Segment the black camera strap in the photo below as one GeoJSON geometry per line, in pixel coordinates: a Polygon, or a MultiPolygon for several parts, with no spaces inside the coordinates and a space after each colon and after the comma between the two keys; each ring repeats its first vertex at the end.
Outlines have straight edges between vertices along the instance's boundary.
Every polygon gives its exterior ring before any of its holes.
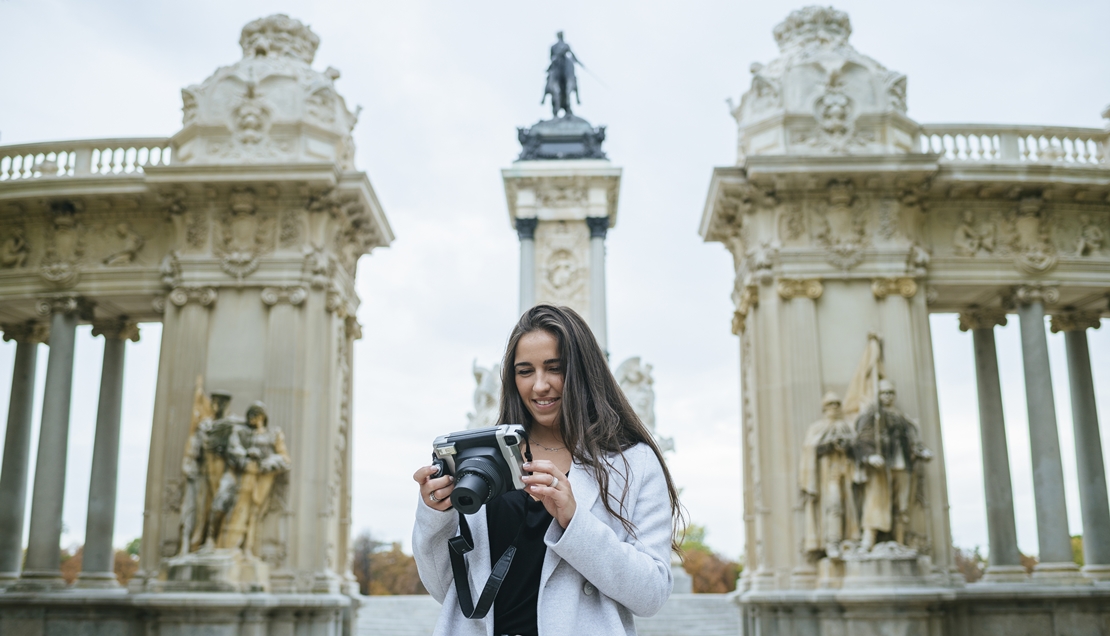
{"type": "MultiPolygon", "coordinates": [[[[487,615],[508,572],[517,549],[516,545],[527,519],[525,514],[511,543],[493,567],[490,575],[475,606],[473,601],[465,555],[474,549],[473,538],[464,514],[459,512],[459,520],[460,534],[449,540],[450,556],[452,568],[459,604],[464,616],[469,619],[482,619],[487,615]]],[[[526,448],[525,455],[528,462],[532,461],[532,456],[526,436],[526,448]]]]}

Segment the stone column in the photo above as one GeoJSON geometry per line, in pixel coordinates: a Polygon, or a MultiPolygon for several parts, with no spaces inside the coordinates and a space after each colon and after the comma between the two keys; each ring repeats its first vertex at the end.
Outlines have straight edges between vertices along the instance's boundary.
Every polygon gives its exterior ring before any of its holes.
{"type": "Polygon", "coordinates": [[[1108,499],[1105,467],[1100,436],[1093,379],[1086,330],[1101,327],[1098,312],[1071,312],[1052,316],[1051,328],[1053,332],[1064,331],[1068,363],[1080,499],[1083,524],[1084,575],[1097,580],[1110,580],[1110,505],[1108,499]]]}
{"type": "Polygon", "coordinates": [[[610,221],[608,217],[587,217],[586,221],[590,231],[591,254],[590,259],[590,315],[588,319],[598,342],[602,350],[608,353],[607,340],[606,294],[605,281],[605,240],[610,221]]]}
{"type": "Polygon", "coordinates": [[[1044,320],[1045,316],[1044,304],[1058,301],[1058,291],[1053,287],[1027,286],[1014,291],[1020,323],[1033,472],[1040,563],[1034,569],[1034,578],[1058,579],[1062,582],[1080,582],[1079,569],[1073,560],[1068,525],[1060,448],[1044,320]]]}
{"type": "Polygon", "coordinates": [[[94,336],[104,335],[105,341],[91,473],[85,540],[81,572],[75,585],[82,588],[113,588],[118,586],[114,570],[114,554],[113,543],[119,457],[120,425],[126,340],[139,341],[138,324],[125,318],[94,322],[92,332],[94,336]]]}
{"type": "Polygon", "coordinates": [[[983,578],[984,582],[1014,582],[1027,580],[1025,569],[1021,564],[1017,541],[1010,470],[994,332],[994,326],[1008,324],[1004,310],[976,308],[960,313],[959,319],[961,331],[972,331],[978,394],[979,419],[989,543],[989,562],[983,578]]]}
{"type": "MultiPolygon", "coordinates": [[[[816,302],[823,293],[823,283],[818,279],[794,279],[780,278],[777,282],[777,292],[783,303],[782,326],[792,335],[783,340],[785,365],[782,369],[782,383],[787,386],[789,427],[783,427],[783,445],[788,448],[799,447],[809,425],[821,416],[821,397],[822,393],[820,347],[818,336],[816,302]]],[[[790,587],[794,589],[812,589],[817,587],[820,579],[828,579],[832,574],[825,563],[819,569],[805,558],[798,558],[791,572],[790,587]]],[[[796,510],[794,516],[795,543],[801,544],[800,534],[804,524],[802,510],[796,510]]],[[[795,483],[792,490],[799,491],[799,486],[795,483]]]]}
{"type": "Polygon", "coordinates": [[[22,536],[26,503],[35,374],[39,342],[44,342],[47,336],[46,324],[30,321],[22,324],[1,326],[6,341],[16,341],[17,345],[10,398],[2,468],[0,475],[0,589],[18,580],[23,558],[22,536]]]}
{"type": "Polygon", "coordinates": [[[516,225],[520,246],[520,313],[522,314],[535,304],[535,244],[534,237],[538,219],[534,218],[516,218],[516,225]]]}
{"type": "Polygon", "coordinates": [[[60,570],[60,542],[62,531],[62,519],[75,342],[75,333],[79,303],[76,297],[61,297],[39,303],[39,314],[51,316],[48,362],[33,494],[28,544],[25,567],[15,588],[29,590],[65,587],[60,570]]]}

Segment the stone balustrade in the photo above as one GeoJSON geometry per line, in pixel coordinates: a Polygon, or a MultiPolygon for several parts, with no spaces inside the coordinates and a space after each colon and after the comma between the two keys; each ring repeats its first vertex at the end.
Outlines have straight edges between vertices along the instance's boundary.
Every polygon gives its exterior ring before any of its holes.
{"type": "Polygon", "coordinates": [[[7,181],[55,177],[72,177],[92,175],[104,176],[125,175],[141,173],[146,166],[170,165],[172,153],[170,138],[131,138],[60,141],[0,146],[0,181],[7,181]]]}
{"type": "Polygon", "coordinates": [[[926,124],[921,126],[919,139],[921,153],[938,153],[945,159],[951,161],[1039,163],[1044,164],[1061,163],[1075,165],[1097,165],[1107,161],[1107,150],[1110,145],[1110,131],[1096,128],[1045,126],[1021,126],[978,124],[926,124]]]}

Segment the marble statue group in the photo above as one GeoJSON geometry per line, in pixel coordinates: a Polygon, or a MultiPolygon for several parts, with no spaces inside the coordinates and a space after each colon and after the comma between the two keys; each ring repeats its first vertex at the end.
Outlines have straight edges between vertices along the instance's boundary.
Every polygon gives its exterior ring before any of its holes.
{"type": "Polygon", "coordinates": [[[185,494],[182,505],[181,556],[203,549],[240,549],[249,554],[257,554],[258,527],[269,510],[277,481],[285,476],[291,466],[282,429],[270,425],[265,405],[257,401],[247,409],[245,418],[227,412],[232,396],[227,392],[213,391],[206,397],[198,381],[189,437],[186,444],[182,465],[185,482],[185,494]]]}
{"type": "Polygon", "coordinates": [[[934,454],[921,443],[918,425],[896,408],[896,388],[890,380],[878,376],[882,363],[865,354],[863,377],[871,376],[873,391],[878,396],[856,411],[854,418],[846,418],[841,400],[835,392],[827,392],[822,399],[823,417],[810,425],[804,437],[799,469],[799,485],[804,503],[803,550],[810,559],[841,559],[846,551],[869,552],[882,538],[910,548],[920,547],[911,519],[914,506],[924,505],[923,468],[934,454]]]}

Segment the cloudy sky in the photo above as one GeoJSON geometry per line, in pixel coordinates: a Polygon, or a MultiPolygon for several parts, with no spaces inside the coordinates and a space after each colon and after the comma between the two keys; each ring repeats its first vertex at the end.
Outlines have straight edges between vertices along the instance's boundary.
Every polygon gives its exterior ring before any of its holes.
{"type": "MultiPolygon", "coordinates": [[[[500,173],[519,153],[515,129],[550,115],[540,104],[548,48],[559,29],[594,75],[580,73],[581,115],[609,129],[605,150],[624,171],[618,224],[608,238],[609,342],[615,363],[637,354],[654,365],[658,430],[677,441],[671,467],[693,521],[708,527],[708,544],[732,558],[741,554],[738,341],[730,332],[731,261],[721,245],[702,243],[696,232],[713,166],[734,164],[735,128],[724,101],[748,89],[750,63],[777,57],[771,29],[799,4],[778,1],[564,2],[410,0],[405,2],[255,1],[178,3],[123,1],[0,0],[0,144],[80,138],[170,136],[180,128],[180,89],[239,59],[239,30],[254,18],[282,11],[309,24],[322,40],[314,66],[342,70],[337,86],[351,108],[364,107],[355,134],[358,167],[369,174],[398,240],[359,262],[364,338],[356,346],[354,529],[408,544],[414,501],[411,473],[426,460],[434,436],[463,427],[472,404],[471,363],[496,361],[517,313],[517,241],[508,221],[500,173]]],[[[1099,1],[1046,2],[941,0],[914,4],[851,0],[836,5],[851,15],[856,49],[909,76],[909,116],[921,122],[1029,123],[1097,127],[1110,95],[1110,60],[1105,47],[1110,4],[1099,1]]],[[[971,345],[951,315],[935,315],[932,321],[955,543],[962,546],[987,545],[971,345]]],[[[152,323],[128,352],[116,544],[141,534],[143,492],[160,328],[152,323]]],[[[66,544],[83,541],[102,344],[84,327],[79,332],[64,514],[66,544]]],[[[1021,548],[1036,553],[1030,464],[1016,320],[997,334],[1021,548]]],[[[1050,337],[1072,533],[1081,529],[1062,337],[1050,337]]],[[[1110,326],[1091,334],[1104,444],[1110,450],[1110,326]]],[[[0,394],[10,385],[14,345],[0,345],[0,394]]],[[[43,347],[39,367],[40,397],[47,356],[43,347]]],[[[6,399],[0,396],[0,427],[6,423],[6,399]]]]}

